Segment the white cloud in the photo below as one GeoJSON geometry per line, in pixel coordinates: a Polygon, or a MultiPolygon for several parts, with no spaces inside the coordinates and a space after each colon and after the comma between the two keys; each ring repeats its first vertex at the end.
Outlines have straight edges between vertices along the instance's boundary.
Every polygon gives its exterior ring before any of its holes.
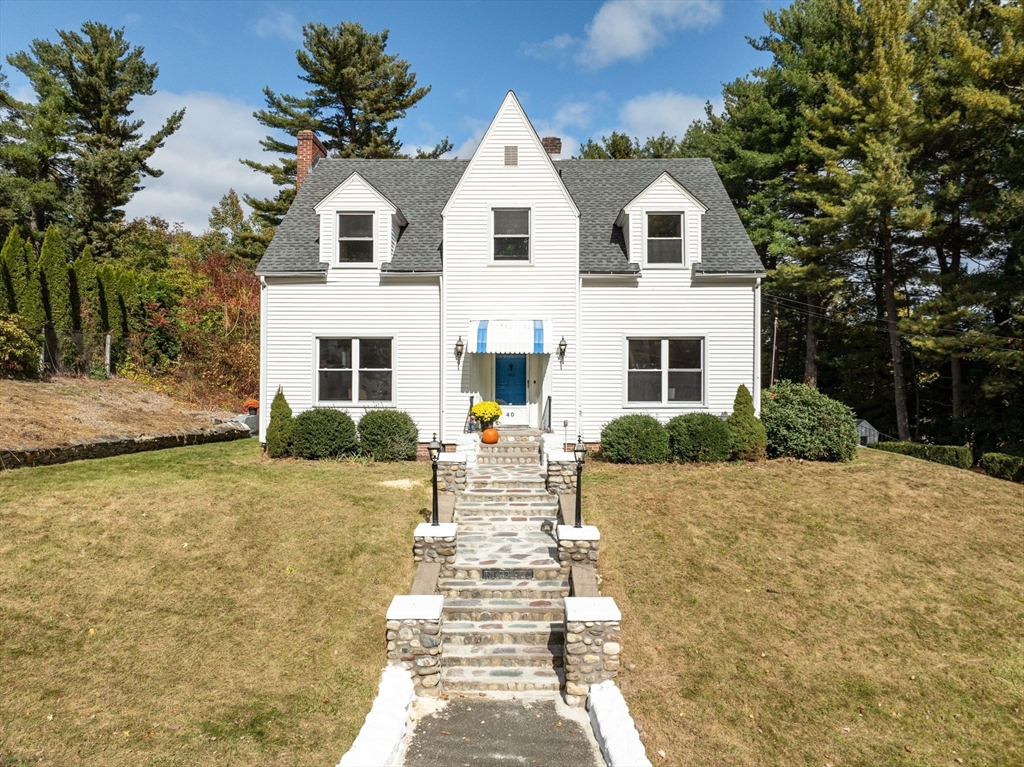
{"type": "Polygon", "coordinates": [[[721,17],[721,0],[606,0],[586,29],[586,38],[580,41],[565,32],[541,43],[525,45],[523,51],[538,58],[550,58],[572,50],[576,62],[596,70],[621,60],[637,61],[654,48],[664,44],[671,33],[684,29],[704,27],[719,21],[721,17]]]}
{"type": "Polygon", "coordinates": [[[265,174],[255,172],[239,163],[239,158],[263,160],[264,153],[258,143],[267,132],[252,116],[253,106],[219,94],[204,92],[194,92],[181,95],[161,90],[153,96],[140,98],[133,102],[136,117],[145,121],[143,132],[146,137],[157,129],[172,112],[183,106],[187,109],[182,125],[151,158],[151,164],[165,172],[160,178],[145,177],[141,183],[145,188],[134,196],[126,207],[127,218],[155,215],[172,222],[181,222],[188,230],[199,233],[205,230],[210,210],[230,188],[259,197],[270,197],[277,189],[265,174]]]}
{"type": "Polygon", "coordinates": [[[271,10],[269,14],[258,18],[255,23],[255,30],[257,35],[262,38],[278,38],[288,41],[300,41],[302,37],[302,26],[292,14],[284,11],[276,10],[271,10]]]}
{"type": "MultiPolygon", "coordinates": [[[[624,125],[626,132],[643,140],[652,136],[657,136],[664,132],[670,136],[681,137],[694,120],[704,119],[706,99],[697,96],[680,94],[672,91],[654,92],[633,98],[622,106],[619,113],[619,120],[624,125]]],[[[713,106],[717,102],[712,100],[713,106]]]]}

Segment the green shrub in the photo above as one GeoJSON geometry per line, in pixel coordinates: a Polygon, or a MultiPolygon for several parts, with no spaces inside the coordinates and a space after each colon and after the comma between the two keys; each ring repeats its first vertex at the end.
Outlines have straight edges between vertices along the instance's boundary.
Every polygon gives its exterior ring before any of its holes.
{"type": "Polygon", "coordinates": [[[1002,479],[1024,483],[1024,459],[1003,453],[984,453],[979,463],[980,468],[988,475],[1002,479]]]}
{"type": "Polygon", "coordinates": [[[603,428],[601,435],[601,448],[600,453],[603,459],[615,463],[644,464],[659,463],[667,461],[670,455],[669,450],[668,434],[663,426],[653,416],[640,414],[631,414],[614,419],[603,428]]]}
{"type": "Polygon", "coordinates": [[[360,453],[377,461],[391,461],[412,460],[416,459],[419,431],[412,417],[407,413],[395,410],[372,410],[365,413],[360,420],[358,427],[360,453]]]}
{"type": "Polygon", "coordinates": [[[849,461],[854,458],[859,440],[852,411],[845,405],[804,384],[781,381],[764,391],[762,399],[761,419],[766,431],[768,454],[770,458],[785,457],[819,461],[849,461]]]}
{"type": "Polygon", "coordinates": [[[290,457],[293,453],[293,432],[294,420],[292,416],[292,411],[286,400],[283,390],[279,388],[271,404],[270,419],[266,434],[266,449],[270,458],[290,457]]]}
{"type": "Polygon", "coordinates": [[[734,459],[748,461],[765,460],[767,448],[767,437],[764,424],[756,417],[752,397],[746,385],[740,385],[736,394],[733,411],[727,420],[732,439],[731,455],[734,459]]]}
{"type": "Polygon", "coordinates": [[[316,407],[303,412],[295,418],[292,433],[294,454],[299,457],[309,459],[335,458],[355,454],[357,450],[356,427],[350,416],[345,412],[331,408],[316,407]]]}
{"type": "Polygon", "coordinates": [[[0,377],[33,378],[38,376],[40,348],[21,326],[18,315],[0,315],[0,377]]]}
{"type": "Polygon", "coordinates": [[[952,446],[905,442],[877,442],[870,446],[876,449],[897,453],[937,463],[968,470],[973,464],[973,453],[969,447],[952,446]]]}
{"type": "Polygon", "coordinates": [[[732,453],[732,435],[726,421],[708,413],[693,413],[675,417],[669,421],[665,428],[668,438],[671,455],[677,460],[687,462],[720,462],[729,460],[732,453]]]}

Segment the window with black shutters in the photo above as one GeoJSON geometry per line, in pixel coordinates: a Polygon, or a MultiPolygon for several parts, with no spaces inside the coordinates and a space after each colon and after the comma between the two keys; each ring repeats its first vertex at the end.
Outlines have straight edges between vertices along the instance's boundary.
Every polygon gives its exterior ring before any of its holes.
{"type": "Polygon", "coordinates": [[[372,263],[374,259],[374,249],[373,226],[374,217],[372,213],[340,213],[338,217],[339,237],[339,246],[338,251],[340,263],[372,263]]]}
{"type": "Polygon", "coordinates": [[[530,255],[530,209],[493,209],[493,236],[494,244],[493,257],[495,261],[529,261],[530,255]]]}
{"type": "Polygon", "coordinates": [[[628,340],[627,361],[627,402],[663,404],[682,403],[699,403],[703,401],[703,341],[699,339],[654,339],[632,338],[628,340]]]}

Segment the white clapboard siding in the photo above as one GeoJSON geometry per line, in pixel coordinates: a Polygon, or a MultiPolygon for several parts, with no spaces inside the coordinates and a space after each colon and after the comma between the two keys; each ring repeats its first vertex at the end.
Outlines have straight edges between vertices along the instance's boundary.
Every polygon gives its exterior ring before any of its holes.
{"type": "MultiPolygon", "coordinates": [[[[703,207],[687,194],[682,193],[675,182],[664,175],[624,207],[624,211],[629,217],[629,237],[628,250],[630,262],[644,265],[644,248],[645,214],[649,212],[670,211],[685,214],[683,235],[684,239],[684,258],[683,267],[688,268],[693,264],[701,261],[701,231],[703,207]]],[[[659,269],[665,268],[662,264],[651,267],[659,269]]]]}
{"type": "Polygon", "coordinates": [[[485,319],[550,319],[554,347],[564,335],[568,348],[564,366],[559,366],[556,355],[530,358],[529,376],[531,396],[538,397],[533,420],[537,425],[547,396],[552,396],[554,424],[569,419],[573,431],[576,427],[575,367],[578,354],[576,319],[578,259],[578,220],[574,206],[515,98],[510,95],[504,102],[448,204],[444,221],[444,288],[445,438],[450,439],[463,429],[471,394],[478,400],[493,396],[493,356],[467,354],[460,371],[451,352],[460,334],[469,352],[475,341],[467,336],[471,321],[485,319]],[[531,208],[531,263],[492,263],[492,209],[496,207],[531,208]],[[518,166],[504,166],[505,146],[518,146],[518,166]]]}
{"type": "MultiPolygon", "coordinates": [[[[264,305],[266,314],[265,363],[261,401],[269,404],[280,385],[295,415],[313,406],[317,385],[315,337],[393,337],[393,407],[408,412],[418,424],[421,441],[429,441],[438,427],[439,334],[440,314],[438,277],[382,277],[376,269],[331,268],[326,278],[267,278],[264,305]]],[[[357,403],[350,407],[330,404],[348,412],[356,422],[375,403],[357,403]]]]}
{"type": "Polygon", "coordinates": [[[582,418],[585,440],[598,440],[602,426],[614,417],[630,413],[649,413],[664,422],[679,414],[701,411],[713,413],[731,412],[736,391],[741,383],[754,391],[756,350],[754,285],[752,280],[722,280],[691,284],[689,270],[647,270],[639,280],[584,279],[581,299],[582,355],[582,418]],[[704,376],[705,402],[697,405],[626,404],[626,339],[630,337],[704,338],[705,360],[704,376]]]}

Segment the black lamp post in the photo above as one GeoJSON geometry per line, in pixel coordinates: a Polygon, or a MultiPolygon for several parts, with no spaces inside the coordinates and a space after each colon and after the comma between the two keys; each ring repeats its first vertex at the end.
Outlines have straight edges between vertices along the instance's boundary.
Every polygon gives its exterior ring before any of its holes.
{"type": "Polygon", "coordinates": [[[575,528],[582,528],[581,494],[581,476],[586,454],[586,447],[582,441],[581,435],[579,435],[577,442],[573,449],[574,456],[576,461],[576,489],[575,528]]]}
{"type": "Polygon", "coordinates": [[[442,446],[435,433],[432,440],[428,445],[428,450],[432,463],[432,520],[431,524],[435,526],[439,525],[438,510],[438,485],[437,481],[438,461],[442,446]]]}

